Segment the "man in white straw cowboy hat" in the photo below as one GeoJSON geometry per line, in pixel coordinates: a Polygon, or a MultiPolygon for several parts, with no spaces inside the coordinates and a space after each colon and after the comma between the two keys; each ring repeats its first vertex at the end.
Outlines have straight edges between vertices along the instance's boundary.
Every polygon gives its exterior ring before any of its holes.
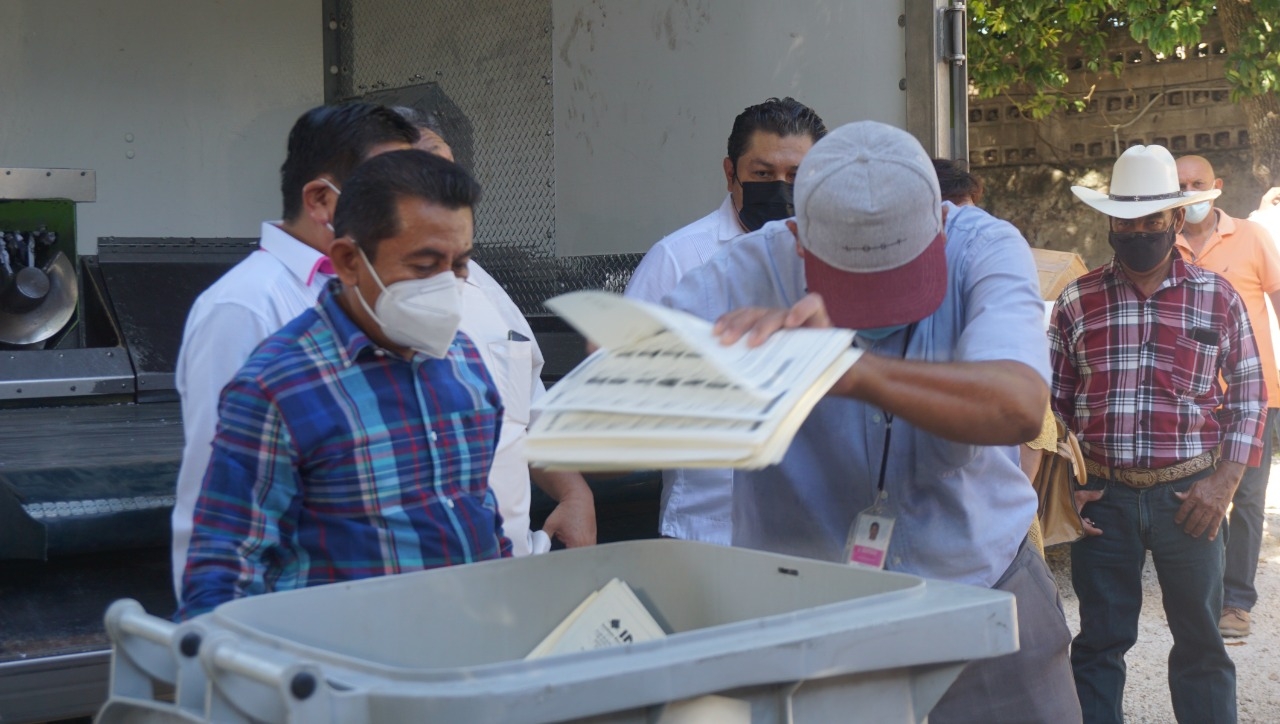
{"type": "Polygon", "coordinates": [[[1034,438],[1042,426],[1050,376],[1043,313],[1030,246],[1015,228],[980,209],[941,201],[937,175],[928,154],[910,134],[882,123],[864,121],[839,127],[814,145],[799,166],[795,188],[795,218],[748,233],[687,274],[663,303],[714,319],[726,342],[748,333],[757,343],[781,327],[836,326],[857,330],[856,344],[868,351],[814,408],[780,464],[756,471],[735,471],[733,482],[733,545],[824,559],[859,563],[858,548],[875,550],[872,566],[1008,591],[1017,598],[1019,652],[970,664],[929,714],[929,722],[1079,722],[1081,717],[1067,656],[1070,634],[1046,563],[1025,539],[1037,509],[1037,496],[1019,466],[1016,445],[1034,438]]]}
{"type": "Polygon", "coordinates": [[[1174,710],[1179,722],[1233,722],[1237,719],[1235,671],[1217,627],[1223,596],[1225,531],[1219,528],[1246,466],[1258,464],[1267,399],[1258,354],[1243,302],[1224,277],[1184,262],[1172,249],[1189,205],[1218,197],[1220,190],[1182,192],[1174,159],[1165,147],[1131,146],[1116,161],[1108,194],[1077,186],[1072,191],[1088,205],[1109,216],[1114,261],[1077,279],[1059,296],[1050,327],[1053,409],[1077,436],[1087,462],[1089,481],[1077,498],[1091,534],[1072,545],[1072,583],[1079,599],[1081,630],[1072,643],[1072,663],[1085,722],[1121,722],[1125,674],[1124,655],[1136,640],[1142,592],[1141,576],[1147,550],[1151,550],[1174,643],[1169,659],[1169,682],[1174,710]]]}

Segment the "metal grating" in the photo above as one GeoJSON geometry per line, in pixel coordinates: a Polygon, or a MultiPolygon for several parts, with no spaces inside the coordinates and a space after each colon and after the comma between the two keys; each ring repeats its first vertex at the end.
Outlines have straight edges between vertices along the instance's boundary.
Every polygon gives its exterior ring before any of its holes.
{"type": "Polygon", "coordinates": [[[552,0],[337,0],[338,97],[417,106],[440,114],[460,162],[469,167],[485,189],[476,225],[476,259],[500,282],[526,315],[549,314],[541,302],[554,295],[575,289],[602,288],[622,292],[641,254],[556,257],[552,72],[552,0]]]}
{"type": "Polygon", "coordinates": [[[175,496],[134,496],[130,497],[110,499],[102,498],[90,500],[76,500],[34,503],[22,506],[31,518],[38,520],[61,517],[66,518],[102,515],[127,511],[169,508],[174,506],[175,496]]]}

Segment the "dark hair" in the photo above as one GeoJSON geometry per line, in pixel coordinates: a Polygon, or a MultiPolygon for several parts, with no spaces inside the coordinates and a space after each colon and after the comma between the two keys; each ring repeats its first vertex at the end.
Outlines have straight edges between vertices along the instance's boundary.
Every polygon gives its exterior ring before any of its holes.
{"type": "Polygon", "coordinates": [[[417,129],[426,129],[448,142],[443,128],[443,124],[439,116],[434,111],[425,111],[407,106],[393,106],[392,110],[403,118],[417,129]]]}
{"type": "Polygon", "coordinates": [[[330,176],[337,185],[342,186],[347,176],[378,145],[400,141],[411,145],[418,140],[418,130],[399,115],[384,106],[360,102],[330,106],[321,106],[307,111],[295,123],[289,134],[286,160],[281,168],[281,189],[283,200],[283,220],[294,220],[302,210],[301,192],[305,185],[323,174],[330,176]]]}
{"type": "Polygon", "coordinates": [[[951,201],[956,204],[966,199],[976,204],[981,201],[984,191],[984,185],[980,178],[969,173],[958,162],[951,160],[934,158],[933,163],[938,178],[942,200],[951,201]]]}
{"type": "Polygon", "coordinates": [[[359,165],[347,179],[335,211],[333,223],[335,236],[353,238],[372,263],[380,242],[399,233],[401,226],[397,205],[401,198],[418,198],[453,210],[476,207],[481,195],[481,187],[461,166],[433,154],[418,150],[403,150],[380,154],[359,165]]]}
{"type": "Polygon", "coordinates": [[[735,119],[727,145],[727,155],[735,166],[745,152],[753,134],[757,131],[772,133],[782,137],[797,135],[808,135],[815,143],[827,134],[827,129],[823,121],[813,110],[790,97],[780,99],[771,97],[763,103],[746,108],[735,119]]]}

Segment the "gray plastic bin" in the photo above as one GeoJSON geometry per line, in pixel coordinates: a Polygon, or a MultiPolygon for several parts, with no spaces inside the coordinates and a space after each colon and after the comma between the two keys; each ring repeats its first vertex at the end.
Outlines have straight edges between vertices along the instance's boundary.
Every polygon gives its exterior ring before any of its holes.
{"type": "Polygon", "coordinates": [[[317,722],[658,722],[667,704],[714,693],[750,703],[751,722],[920,722],[969,660],[1004,654],[1018,649],[1014,598],[1002,592],[768,553],[673,540],[627,542],[307,589],[233,601],[180,626],[149,616],[132,602],[116,602],[106,617],[113,644],[111,698],[100,713],[98,722],[214,721],[317,722]],[[588,594],[615,577],[625,580],[671,635],[662,640],[524,662],[523,657],[588,594]],[[155,682],[177,686],[174,703],[154,701],[155,682]]]}

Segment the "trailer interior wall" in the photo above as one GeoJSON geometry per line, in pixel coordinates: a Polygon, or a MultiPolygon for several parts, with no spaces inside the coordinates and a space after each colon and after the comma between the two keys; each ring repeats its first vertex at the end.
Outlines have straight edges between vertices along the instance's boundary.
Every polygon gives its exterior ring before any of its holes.
{"type": "Polygon", "coordinates": [[[714,210],[727,192],[721,164],[733,118],[745,108],[771,97],[791,96],[819,112],[829,129],[856,120],[872,119],[907,128],[907,92],[899,85],[907,75],[903,0],[794,0],[784,3],[768,0],[553,0],[557,252],[562,255],[642,252],[667,233],[714,210]]]}
{"type": "Polygon", "coordinates": [[[279,165],[283,161],[288,130],[300,112],[323,102],[322,8],[317,0],[16,0],[0,3],[0,120],[0,167],[84,167],[97,171],[97,201],[78,208],[79,253],[95,253],[98,236],[257,237],[260,221],[280,217],[279,165]]]}

